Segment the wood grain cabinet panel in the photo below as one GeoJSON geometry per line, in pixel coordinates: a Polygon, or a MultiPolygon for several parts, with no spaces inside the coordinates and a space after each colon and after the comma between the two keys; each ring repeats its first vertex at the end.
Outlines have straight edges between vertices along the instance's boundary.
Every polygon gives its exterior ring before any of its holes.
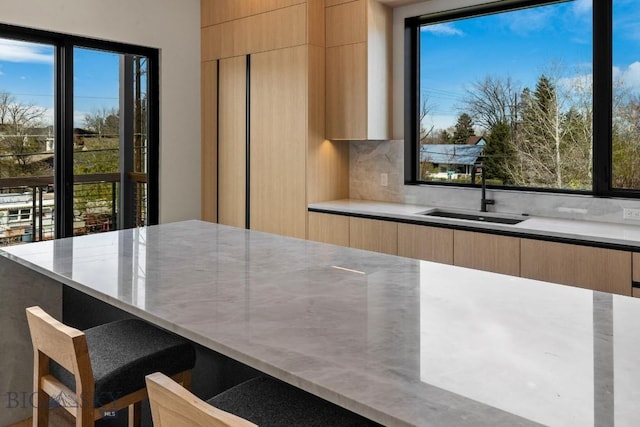
{"type": "Polygon", "coordinates": [[[340,215],[336,215],[316,212],[309,212],[308,217],[308,239],[315,241],[349,247],[349,217],[340,215]]]}
{"type": "Polygon", "coordinates": [[[592,247],[527,239],[521,239],[521,273],[522,277],[558,283],[629,296],[631,292],[631,253],[623,251],[592,247]]]}
{"type": "Polygon", "coordinates": [[[210,26],[201,29],[202,51],[202,60],[210,60],[231,57],[302,45],[306,44],[307,36],[307,8],[305,3],[296,5],[210,26]]]}
{"type": "Polygon", "coordinates": [[[306,238],[307,220],[306,182],[307,104],[306,105],[308,46],[302,46],[259,53],[251,56],[250,157],[250,229],[258,230],[293,237],[306,238]]]}
{"type": "Polygon", "coordinates": [[[454,265],[517,276],[520,274],[520,238],[504,236],[458,230],[454,230],[454,265]]]}
{"type": "Polygon", "coordinates": [[[201,121],[202,125],[201,148],[201,178],[202,176],[201,195],[202,202],[201,213],[202,219],[206,221],[217,222],[217,128],[218,124],[217,117],[217,98],[218,100],[217,87],[218,77],[217,73],[218,65],[217,61],[208,61],[202,63],[201,70],[201,121]]]}
{"type": "Polygon", "coordinates": [[[394,222],[370,219],[363,218],[349,217],[349,243],[350,247],[395,255],[398,253],[398,245],[397,241],[398,235],[398,224],[394,222]]]}
{"type": "Polygon", "coordinates": [[[262,13],[306,2],[306,0],[201,0],[201,26],[203,27],[218,24],[223,22],[235,20],[262,13]]]}
{"type": "Polygon", "coordinates": [[[391,131],[391,46],[392,14],[390,8],[374,0],[359,0],[326,7],[326,37],[327,48],[326,71],[326,138],[334,140],[383,140],[390,139],[391,131]]]}
{"type": "Polygon", "coordinates": [[[218,130],[219,134],[218,149],[218,222],[227,225],[244,228],[246,224],[246,129],[246,56],[222,59],[219,65],[219,117],[218,130]]]}
{"type": "Polygon", "coordinates": [[[412,258],[449,264],[453,264],[453,230],[449,229],[410,224],[398,224],[398,255],[412,258]]]}
{"type": "Polygon", "coordinates": [[[327,47],[331,47],[362,42],[366,44],[367,38],[367,13],[366,8],[367,4],[367,0],[357,0],[326,8],[325,22],[326,34],[325,38],[327,47]]]}
{"type": "MultiPolygon", "coordinates": [[[[632,253],[632,281],[636,283],[640,284],[640,253],[632,253]]],[[[632,287],[632,296],[636,297],[640,297],[640,287],[632,287]]]]}

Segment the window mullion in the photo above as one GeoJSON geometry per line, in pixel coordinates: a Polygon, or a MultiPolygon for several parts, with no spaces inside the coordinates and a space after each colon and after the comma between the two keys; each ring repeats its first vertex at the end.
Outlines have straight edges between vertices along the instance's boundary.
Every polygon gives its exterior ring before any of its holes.
{"type": "Polygon", "coordinates": [[[73,45],[69,42],[65,42],[58,45],[56,51],[56,125],[55,157],[54,161],[55,211],[55,237],[60,238],[73,236],[73,143],[73,45]]]}

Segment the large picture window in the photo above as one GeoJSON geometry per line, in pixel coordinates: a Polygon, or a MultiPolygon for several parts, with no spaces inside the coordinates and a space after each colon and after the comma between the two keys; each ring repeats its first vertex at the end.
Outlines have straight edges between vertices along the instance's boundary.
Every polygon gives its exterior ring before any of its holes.
{"type": "Polygon", "coordinates": [[[0,245],[5,245],[127,228],[158,223],[158,51],[154,49],[9,26],[0,25],[0,245]]]}
{"type": "Polygon", "coordinates": [[[526,189],[611,195],[630,195],[640,189],[640,123],[638,119],[640,91],[640,55],[635,28],[640,21],[640,7],[634,0],[574,1],[519,1],[501,2],[455,11],[412,18],[406,21],[406,110],[406,181],[410,183],[436,183],[448,185],[473,185],[476,172],[485,174],[487,184],[496,188],[526,189]]]}

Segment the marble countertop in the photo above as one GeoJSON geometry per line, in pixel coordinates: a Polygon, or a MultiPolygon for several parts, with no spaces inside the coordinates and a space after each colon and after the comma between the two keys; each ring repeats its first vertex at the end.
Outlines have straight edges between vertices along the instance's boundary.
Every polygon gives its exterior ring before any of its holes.
{"type": "MultiPolygon", "coordinates": [[[[423,214],[440,208],[429,206],[394,203],[348,199],[334,201],[314,203],[308,206],[309,210],[347,214],[361,215],[409,221],[418,223],[444,225],[455,227],[465,227],[479,231],[488,230],[541,237],[573,240],[587,244],[616,245],[627,247],[632,250],[640,248],[640,226],[634,225],[565,219],[527,216],[524,221],[513,225],[427,216],[423,214]]],[[[456,209],[451,209],[458,212],[479,213],[478,211],[467,211],[456,209]]],[[[507,217],[519,217],[515,215],[503,215],[507,217]]],[[[488,217],[496,213],[487,213],[488,217]]]]}
{"type": "Polygon", "coordinates": [[[0,250],[1,256],[189,338],[212,349],[389,426],[552,426],[635,425],[640,417],[640,366],[637,362],[640,351],[640,300],[548,283],[279,236],[196,221],[191,221],[22,245],[0,250]]]}

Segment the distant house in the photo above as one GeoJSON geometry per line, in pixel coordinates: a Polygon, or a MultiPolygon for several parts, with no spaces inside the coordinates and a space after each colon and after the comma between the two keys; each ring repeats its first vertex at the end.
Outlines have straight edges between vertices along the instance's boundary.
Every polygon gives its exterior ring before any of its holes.
{"type": "Polygon", "coordinates": [[[469,176],[474,165],[483,152],[486,141],[483,137],[472,136],[468,139],[466,144],[426,144],[421,147],[420,156],[421,163],[429,163],[433,165],[434,172],[430,174],[431,177],[447,179],[456,178],[460,175],[469,176]]]}

